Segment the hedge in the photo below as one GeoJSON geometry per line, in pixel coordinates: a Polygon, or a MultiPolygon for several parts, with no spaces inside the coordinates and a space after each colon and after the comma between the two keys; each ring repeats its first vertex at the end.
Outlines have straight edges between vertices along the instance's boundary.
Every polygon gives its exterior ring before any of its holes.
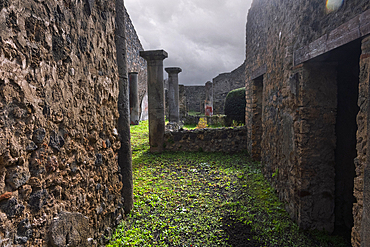
{"type": "Polygon", "coordinates": [[[245,89],[244,87],[242,88],[236,89],[229,92],[226,98],[225,103],[225,108],[226,122],[229,126],[230,125],[235,121],[239,124],[244,124],[245,122],[245,113],[246,101],[245,97],[246,97],[245,89]]]}

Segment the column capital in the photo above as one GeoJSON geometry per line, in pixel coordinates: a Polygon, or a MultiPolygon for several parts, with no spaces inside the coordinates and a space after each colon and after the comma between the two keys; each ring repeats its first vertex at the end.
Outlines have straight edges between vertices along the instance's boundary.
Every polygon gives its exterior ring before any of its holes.
{"type": "Polygon", "coordinates": [[[166,70],[165,71],[170,74],[177,74],[183,71],[182,70],[182,69],[178,67],[168,67],[164,69],[166,70]]]}
{"type": "Polygon", "coordinates": [[[147,51],[140,51],[140,56],[146,60],[148,61],[157,60],[163,60],[167,58],[168,57],[168,53],[166,51],[162,50],[151,50],[147,51]]]}

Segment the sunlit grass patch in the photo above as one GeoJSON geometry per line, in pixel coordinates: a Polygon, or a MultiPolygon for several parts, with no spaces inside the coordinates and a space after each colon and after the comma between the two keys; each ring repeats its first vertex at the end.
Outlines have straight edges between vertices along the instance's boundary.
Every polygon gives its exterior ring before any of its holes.
{"type": "Polygon", "coordinates": [[[140,126],[132,126],[133,171],[134,179],[134,207],[132,211],[117,229],[108,246],[306,246],[345,246],[341,239],[331,237],[325,234],[317,236],[310,233],[300,231],[295,223],[291,221],[284,208],[284,204],[279,201],[274,190],[270,187],[261,172],[260,164],[251,161],[246,153],[233,154],[193,152],[195,153],[178,152],[174,153],[150,154],[148,145],[147,122],[142,122],[140,126]]]}

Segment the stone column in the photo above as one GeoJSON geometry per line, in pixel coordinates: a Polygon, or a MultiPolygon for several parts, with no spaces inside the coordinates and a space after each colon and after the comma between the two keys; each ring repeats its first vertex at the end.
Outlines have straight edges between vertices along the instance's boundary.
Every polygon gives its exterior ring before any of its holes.
{"type": "Polygon", "coordinates": [[[174,122],[179,123],[179,93],[178,74],[183,71],[182,70],[181,68],[175,67],[171,67],[165,69],[168,74],[168,81],[169,87],[168,92],[169,118],[169,122],[174,122]]]}
{"type": "Polygon", "coordinates": [[[129,92],[130,104],[130,123],[133,125],[138,125],[140,120],[139,100],[138,99],[138,73],[136,72],[130,72],[129,75],[129,82],[130,88],[129,92]]]}
{"type": "Polygon", "coordinates": [[[158,153],[163,151],[164,147],[165,117],[164,119],[164,91],[163,64],[163,60],[168,57],[167,51],[162,50],[155,50],[151,51],[140,51],[140,56],[144,58],[147,62],[148,68],[148,93],[149,127],[149,136],[150,152],[154,152],[158,153]]]}
{"type": "Polygon", "coordinates": [[[206,97],[205,104],[205,115],[208,116],[212,116],[213,114],[213,83],[209,81],[205,84],[206,97]]]}
{"type": "Polygon", "coordinates": [[[132,165],[132,158],[130,137],[129,104],[129,89],[127,71],[126,43],[125,16],[125,11],[124,2],[121,0],[116,0],[116,50],[119,81],[118,109],[119,115],[117,128],[120,136],[121,146],[118,152],[118,163],[121,169],[122,180],[123,186],[121,192],[124,202],[124,207],[125,213],[129,213],[132,209],[133,205],[133,188],[132,165]]]}

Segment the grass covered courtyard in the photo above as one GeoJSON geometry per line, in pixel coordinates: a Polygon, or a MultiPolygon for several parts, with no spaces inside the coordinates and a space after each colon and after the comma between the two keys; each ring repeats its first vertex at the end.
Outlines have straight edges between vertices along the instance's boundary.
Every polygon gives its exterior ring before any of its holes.
{"type": "Polygon", "coordinates": [[[112,237],[108,247],[117,246],[306,246],[347,246],[342,238],[329,236],[324,233],[299,230],[296,224],[292,222],[278,198],[261,173],[260,164],[251,161],[246,153],[231,154],[198,152],[194,153],[183,152],[156,154],[149,153],[147,120],[138,126],[131,126],[131,138],[133,153],[134,187],[134,209],[121,224],[112,237]]]}

